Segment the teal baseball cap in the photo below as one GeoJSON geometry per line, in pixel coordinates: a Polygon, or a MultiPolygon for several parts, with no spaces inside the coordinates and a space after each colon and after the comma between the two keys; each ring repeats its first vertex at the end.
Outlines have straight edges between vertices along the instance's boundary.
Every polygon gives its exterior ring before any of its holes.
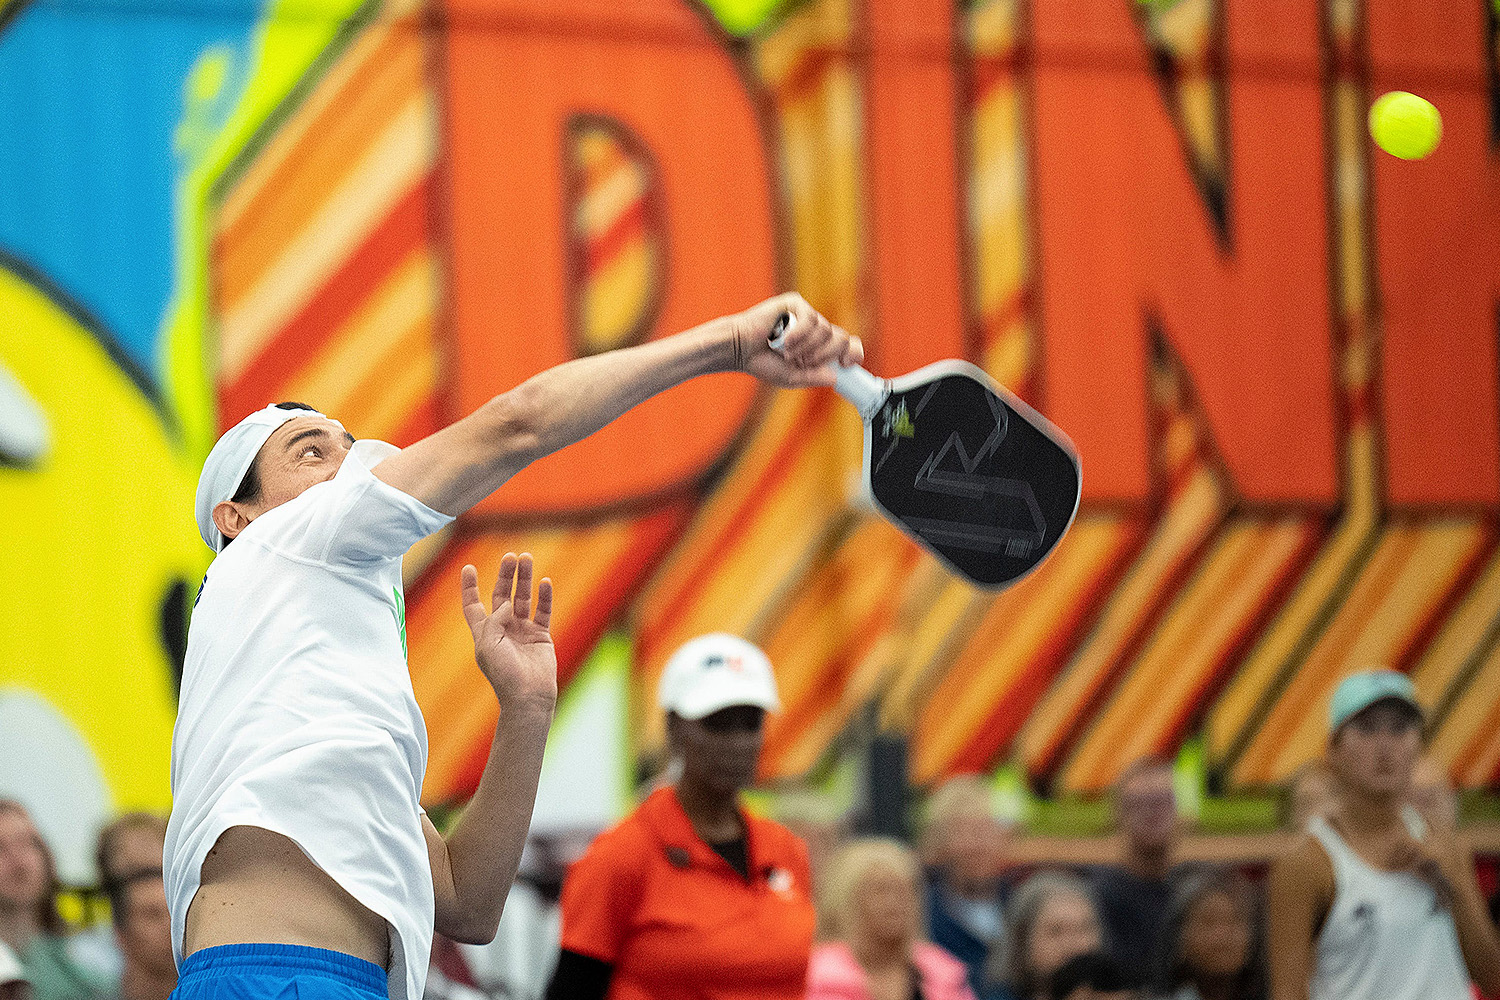
{"type": "Polygon", "coordinates": [[[1330,708],[1329,731],[1334,732],[1352,717],[1377,702],[1389,699],[1399,700],[1409,705],[1420,715],[1425,716],[1411,679],[1405,674],[1391,670],[1367,670],[1350,675],[1341,682],[1334,693],[1330,708]]]}

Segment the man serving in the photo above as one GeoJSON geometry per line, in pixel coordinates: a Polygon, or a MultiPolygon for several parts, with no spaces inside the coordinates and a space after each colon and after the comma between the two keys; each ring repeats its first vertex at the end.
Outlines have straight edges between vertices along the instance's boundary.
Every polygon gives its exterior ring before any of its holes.
{"type": "Polygon", "coordinates": [[[783,388],[832,385],[835,365],[861,362],[862,346],[791,294],[666,339],[561,364],[494,398],[469,416],[401,451],[378,441],[356,441],[339,423],[301,404],[281,403],[249,415],[217,441],[203,467],[195,504],[200,533],[218,554],[205,578],[191,622],[172,757],[173,805],[163,864],[183,1000],[233,994],[239,998],[353,996],[421,1000],[433,930],[463,942],[491,940],[524,843],[556,695],[550,582],[541,581],[533,608],[531,557],[506,555],[486,614],[474,567],[463,568],[462,596],[480,667],[494,690],[501,713],[485,771],[461,820],[443,838],[419,806],[428,742],[406,665],[401,557],[410,546],[488,496],[527,464],[589,435],[652,395],[702,373],[740,369],[783,388]],[[766,338],[783,311],[796,318],[783,354],[768,348],[766,338]]]}

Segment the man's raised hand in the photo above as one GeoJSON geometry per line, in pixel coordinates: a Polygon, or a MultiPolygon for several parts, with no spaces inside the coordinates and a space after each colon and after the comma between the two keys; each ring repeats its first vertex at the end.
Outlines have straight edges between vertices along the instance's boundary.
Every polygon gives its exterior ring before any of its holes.
{"type": "Polygon", "coordinates": [[[863,361],[863,348],[860,340],[833,324],[815,310],[797,293],[789,293],[766,300],[733,317],[739,365],[746,372],[773,385],[790,388],[833,385],[836,374],[835,365],[856,365],[863,361]],[[771,349],[767,342],[777,320],[785,312],[793,317],[781,351],[771,349]]]}
{"type": "Polygon", "coordinates": [[[532,605],[533,559],[529,553],[506,553],[502,558],[492,597],[492,611],[487,613],[479,591],[477,569],[468,564],[461,571],[462,608],[474,640],[476,660],[494,690],[502,708],[528,705],[553,710],[557,695],[556,654],[549,628],[553,594],[551,580],[545,577],[538,584],[534,612],[532,605]]]}

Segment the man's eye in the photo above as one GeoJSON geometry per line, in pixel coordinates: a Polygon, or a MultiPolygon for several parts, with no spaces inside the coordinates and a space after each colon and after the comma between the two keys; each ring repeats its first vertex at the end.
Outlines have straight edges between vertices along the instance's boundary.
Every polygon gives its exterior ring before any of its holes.
{"type": "Polygon", "coordinates": [[[310,445],[305,447],[302,453],[304,457],[310,453],[311,454],[317,457],[321,457],[321,452],[318,446],[310,445]]]}

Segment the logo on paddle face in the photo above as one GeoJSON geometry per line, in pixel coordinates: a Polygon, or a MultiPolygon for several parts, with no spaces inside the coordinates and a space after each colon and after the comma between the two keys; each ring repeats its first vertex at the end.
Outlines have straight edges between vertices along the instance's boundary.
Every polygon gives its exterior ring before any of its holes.
{"type": "Polygon", "coordinates": [[[894,436],[910,439],[915,437],[915,426],[910,418],[904,398],[901,398],[893,409],[889,406],[885,407],[882,413],[883,422],[882,429],[882,436],[888,438],[894,436]]]}

